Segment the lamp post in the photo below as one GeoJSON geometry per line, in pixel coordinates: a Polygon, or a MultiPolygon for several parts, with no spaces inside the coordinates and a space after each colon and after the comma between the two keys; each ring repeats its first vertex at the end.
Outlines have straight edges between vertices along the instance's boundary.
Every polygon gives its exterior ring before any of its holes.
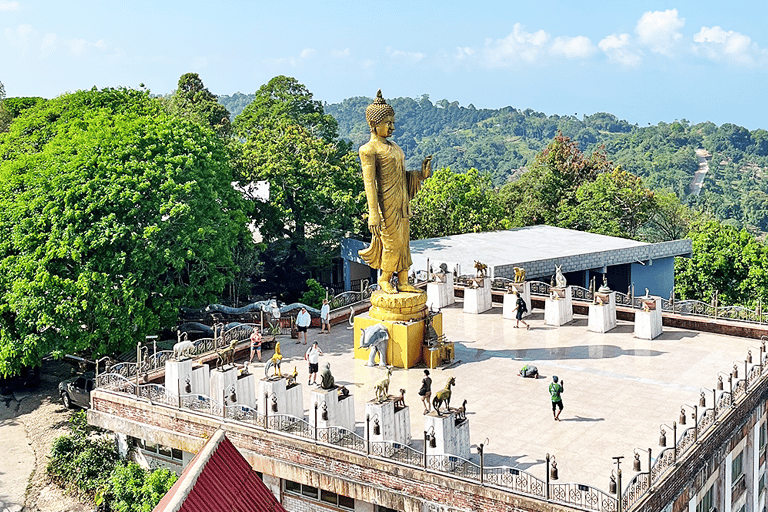
{"type": "Polygon", "coordinates": [[[424,460],[424,467],[427,471],[427,447],[434,448],[436,447],[436,443],[435,432],[434,426],[430,426],[429,429],[424,431],[424,450],[423,454],[424,460]]]}
{"type": "Polygon", "coordinates": [[[484,483],[484,447],[489,444],[489,440],[490,439],[486,438],[484,443],[480,443],[477,447],[478,452],[480,460],[480,482],[482,486],[484,483]]]}
{"type": "Polygon", "coordinates": [[[147,342],[148,341],[152,340],[153,344],[153,361],[157,364],[156,356],[157,352],[157,345],[156,347],[158,336],[156,335],[149,335],[145,336],[145,338],[147,342]]]}
{"type": "Polygon", "coordinates": [[[622,456],[614,456],[613,458],[615,463],[617,467],[616,471],[612,473],[609,489],[612,493],[616,493],[617,497],[617,512],[622,512],[622,492],[621,475],[622,475],[620,467],[621,460],[625,457],[622,456]]]}
{"type": "Polygon", "coordinates": [[[550,498],[550,480],[558,480],[558,475],[557,464],[554,455],[547,453],[545,457],[546,461],[545,477],[546,477],[545,487],[545,491],[546,499],[549,500],[550,498]]]}
{"type": "Polygon", "coordinates": [[[378,414],[374,414],[372,419],[371,415],[366,413],[366,428],[367,454],[370,455],[370,447],[371,443],[370,432],[370,423],[373,418],[374,423],[373,434],[379,436],[381,431],[379,421],[378,414]]]}
{"type": "Polygon", "coordinates": [[[633,469],[636,472],[642,472],[640,460],[640,456],[638,450],[644,451],[648,453],[648,489],[650,490],[652,482],[651,478],[652,474],[652,452],[651,448],[644,449],[642,448],[636,448],[634,452],[634,456],[633,469]]]}
{"type": "Polygon", "coordinates": [[[694,428],[694,439],[696,444],[698,441],[698,406],[696,405],[690,406],[692,405],[684,404],[681,406],[680,425],[686,425],[685,418],[685,413],[684,408],[687,407],[692,408],[694,411],[692,417],[695,421],[694,428]]]}
{"type": "MultiPolygon", "coordinates": [[[[673,460],[676,465],[677,459],[677,434],[676,436],[677,423],[673,421],[673,426],[671,427],[673,432],[673,460]]],[[[660,424],[660,430],[659,447],[667,447],[666,432],[663,427],[671,428],[665,424],[660,424]]]]}

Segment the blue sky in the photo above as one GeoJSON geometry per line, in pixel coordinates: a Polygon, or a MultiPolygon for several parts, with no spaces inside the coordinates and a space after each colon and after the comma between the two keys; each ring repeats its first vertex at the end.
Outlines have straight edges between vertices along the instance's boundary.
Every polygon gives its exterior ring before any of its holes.
{"type": "Polygon", "coordinates": [[[334,103],[353,96],[373,96],[379,87],[386,97],[429,95],[432,101],[446,99],[479,108],[513,107],[563,115],[609,112],[640,125],[686,119],[692,122],[734,123],[751,129],[768,128],[768,29],[768,9],[759,1],[710,2],[706,0],[654,2],[588,0],[515,3],[507,1],[386,2],[217,1],[0,0],[0,77],[8,96],[55,96],[67,91],[96,87],[146,85],[154,94],[171,92],[181,74],[196,71],[215,94],[252,93],[277,74],[291,75],[307,86],[318,100],[334,103]]]}

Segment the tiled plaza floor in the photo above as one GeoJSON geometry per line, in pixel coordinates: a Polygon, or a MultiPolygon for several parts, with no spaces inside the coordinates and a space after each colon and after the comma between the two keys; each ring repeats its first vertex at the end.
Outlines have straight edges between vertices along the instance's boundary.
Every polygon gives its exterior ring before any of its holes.
{"type": "MultiPolygon", "coordinates": [[[[742,373],[749,348],[757,359],[759,341],[664,327],[664,334],[652,341],[633,338],[633,323],[623,322],[607,334],[588,332],[586,316],[576,315],[573,323],[557,328],[544,325],[542,310],[535,309],[529,319],[531,330],[513,328],[515,321],[503,319],[500,306],[480,315],[463,314],[460,302],[443,310],[444,333],[456,344],[456,364],[445,370],[432,370],[433,393],[442,388],[451,376],[456,378],[451,405],[459,406],[466,398],[473,460],[479,462],[475,444],[486,442],[485,466],[510,465],[544,478],[546,453],[555,454],[561,481],[588,484],[607,491],[614,456],[623,455],[625,482],[634,475],[631,466],[634,448],[652,448],[654,456],[662,449],[658,447],[659,424],[677,421],[682,404],[698,405],[701,389],[707,390],[707,407],[711,407],[718,371],[729,372],[736,361],[742,373]],[[560,422],[554,422],[547,388],[554,374],[564,381],[564,408],[560,422]],[[516,374],[525,363],[536,364],[542,376],[537,380],[519,378],[516,374]]],[[[352,331],[344,324],[334,326],[330,336],[311,328],[308,343],[317,339],[324,353],[319,366],[329,362],[336,382],[347,386],[354,395],[358,430],[362,435],[366,402],[374,397],[373,383],[385,375],[384,369],[365,367],[365,361],[352,359],[352,331]]],[[[396,369],[391,377],[390,395],[405,387],[409,407],[414,448],[420,448],[424,427],[423,408],[417,394],[423,374],[423,367],[408,370],[396,369]]],[[[296,365],[304,391],[305,409],[309,408],[307,365],[302,358],[307,347],[287,338],[282,339],[283,372],[291,372],[296,365]]],[[[640,451],[643,470],[647,471],[647,454],[640,451]]],[[[666,429],[670,447],[672,442],[671,429],[666,429]]],[[[678,436],[685,427],[678,427],[678,436]]]]}

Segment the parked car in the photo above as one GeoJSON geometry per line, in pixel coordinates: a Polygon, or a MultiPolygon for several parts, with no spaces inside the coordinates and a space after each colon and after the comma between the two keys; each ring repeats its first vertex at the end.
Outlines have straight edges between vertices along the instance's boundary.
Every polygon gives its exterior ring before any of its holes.
{"type": "Polygon", "coordinates": [[[90,393],[94,388],[94,376],[91,372],[70,378],[59,383],[59,393],[63,403],[66,408],[70,409],[74,407],[88,408],[90,405],[90,393]]]}

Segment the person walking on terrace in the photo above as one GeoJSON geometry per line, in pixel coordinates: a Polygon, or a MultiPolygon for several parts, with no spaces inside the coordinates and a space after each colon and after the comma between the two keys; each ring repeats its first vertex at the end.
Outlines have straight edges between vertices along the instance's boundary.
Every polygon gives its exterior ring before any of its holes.
{"type": "Polygon", "coordinates": [[[323,304],[320,311],[321,325],[321,329],[320,333],[330,333],[330,308],[329,304],[328,299],[324,299],[323,304]]]}
{"type": "Polygon", "coordinates": [[[308,385],[317,385],[316,379],[318,370],[319,360],[319,356],[324,354],[318,345],[316,340],[309,348],[306,352],[304,357],[308,362],[309,377],[308,381],[308,385]]]}
{"type": "Polygon", "coordinates": [[[307,311],[305,307],[302,307],[300,312],[297,316],[296,321],[297,330],[298,330],[299,339],[296,343],[301,343],[302,334],[304,339],[303,344],[307,345],[307,330],[311,323],[311,317],[307,311]]]}
{"type": "Polygon", "coordinates": [[[555,375],[552,382],[549,387],[549,392],[551,396],[552,408],[553,416],[555,421],[560,421],[559,417],[561,412],[562,412],[563,406],[561,395],[564,392],[563,381],[559,380],[558,376],[555,375]]]}

